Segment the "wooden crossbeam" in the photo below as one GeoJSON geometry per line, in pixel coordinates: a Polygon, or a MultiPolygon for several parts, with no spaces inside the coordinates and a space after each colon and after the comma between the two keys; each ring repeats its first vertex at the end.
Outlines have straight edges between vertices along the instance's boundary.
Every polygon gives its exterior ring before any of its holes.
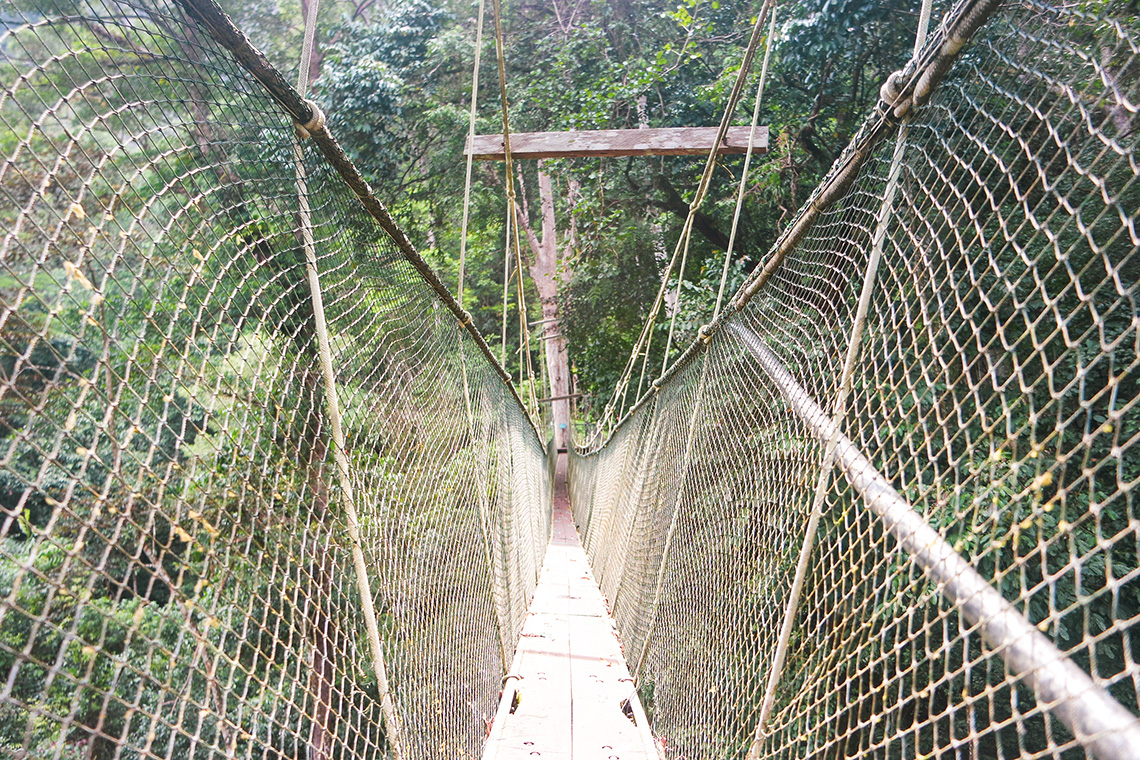
{"type": "MultiPolygon", "coordinates": [[[[511,134],[512,158],[529,159],[604,156],[708,155],[719,130],[715,127],[666,128],[519,133],[511,134]]],[[[481,160],[503,160],[505,156],[502,134],[489,135],[476,135],[468,144],[466,152],[481,160]]],[[[742,154],[747,151],[750,127],[730,127],[718,152],[722,154],[742,154]]],[[[753,152],[767,152],[769,127],[761,126],[756,129],[753,152]]]]}
{"type": "Polygon", "coordinates": [[[573,393],[571,394],[537,399],[537,403],[547,403],[560,400],[565,400],[569,399],[580,398],[585,395],[581,393],[573,393]]]}

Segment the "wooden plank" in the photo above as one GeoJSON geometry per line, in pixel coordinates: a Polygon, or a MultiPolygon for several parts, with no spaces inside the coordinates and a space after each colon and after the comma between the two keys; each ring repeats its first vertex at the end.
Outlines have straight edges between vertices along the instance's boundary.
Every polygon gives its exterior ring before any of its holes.
{"type": "Polygon", "coordinates": [[[607,617],[581,615],[570,618],[571,674],[573,699],[572,743],[575,758],[632,758],[654,760],[646,751],[636,726],[622,711],[622,703],[627,699],[637,699],[632,680],[620,650],[620,645],[611,620],[607,617]]]}
{"type": "MultiPolygon", "coordinates": [[[[519,133],[511,134],[512,158],[529,159],[602,156],[708,155],[719,130],[715,127],[666,128],[519,133]]],[[[501,160],[505,158],[502,134],[490,135],[477,135],[468,143],[467,152],[480,160],[501,160]]],[[[750,127],[730,127],[718,154],[744,154],[748,146],[750,127]]],[[[753,152],[767,152],[769,131],[767,126],[757,126],[753,152]]]]}
{"type": "Polygon", "coordinates": [[[529,609],[511,671],[517,677],[518,702],[512,713],[507,704],[515,690],[507,690],[483,752],[483,760],[657,760],[657,752],[620,709],[625,698],[637,699],[614,626],[574,528],[565,489],[565,455],[561,455],[556,490],[553,533],[537,588],[529,609]]]}

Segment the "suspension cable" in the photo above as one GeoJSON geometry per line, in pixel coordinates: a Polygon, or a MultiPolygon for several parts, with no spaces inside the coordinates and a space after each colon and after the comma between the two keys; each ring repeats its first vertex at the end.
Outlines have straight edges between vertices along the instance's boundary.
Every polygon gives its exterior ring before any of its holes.
{"type": "MultiPolygon", "coordinates": [[[[744,198],[747,178],[753,153],[755,136],[763,94],[769,66],[770,56],[775,43],[776,14],[773,10],[770,22],[767,42],[755,99],[748,144],[738,190],[728,245],[726,249],[718,292],[712,320],[716,320],[720,313],[728,275],[729,267],[738,229],[744,198]]],[[[666,371],[664,366],[662,372],[666,371]]]]}
{"type": "MultiPolygon", "coordinates": [[[[613,416],[619,405],[624,406],[628,385],[632,378],[633,369],[659,312],[673,267],[679,256],[687,250],[695,216],[707,194],[718,155],[718,149],[724,140],[738,104],[769,15],[775,0],[766,0],[755,22],[738,73],[722,116],[717,135],[702,171],[696,192],[689,208],[685,223],[664,277],[663,285],[656,298],[625,368],[599,422],[593,439],[603,430],[608,420],[613,416]]],[[[666,363],[670,346],[666,346],[666,363]]]]}
{"type": "MultiPolygon", "coordinates": [[[[332,442],[333,454],[340,482],[341,501],[345,514],[355,574],[364,617],[371,661],[381,701],[381,711],[386,727],[386,738],[397,759],[403,757],[400,725],[391,694],[370,583],[359,530],[359,518],[356,511],[354,488],[347,455],[325,311],[316,259],[315,244],[307,186],[301,135],[295,132],[293,146],[300,221],[308,284],[310,292],[332,442]]],[[[305,24],[304,39],[296,89],[302,98],[307,94],[319,0],[311,0],[305,24]]]]}
{"type": "Polygon", "coordinates": [[[471,92],[467,144],[466,168],[460,242],[460,257],[458,270],[457,299],[461,307],[464,307],[464,292],[465,270],[470,204],[473,169],[473,153],[471,149],[475,135],[475,124],[477,112],[477,104],[485,11],[485,0],[480,0],[478,15],[471,92]]]}

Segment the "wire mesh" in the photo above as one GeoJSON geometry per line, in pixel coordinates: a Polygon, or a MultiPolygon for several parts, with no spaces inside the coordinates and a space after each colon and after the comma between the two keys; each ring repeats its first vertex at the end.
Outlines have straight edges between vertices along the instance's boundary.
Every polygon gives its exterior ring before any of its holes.
{"type": "MultiPolygon", "coordinates": [[[[365,635],[336,476],[304,260],[291,126],[274,101],[174,3],[64,0],[15,16],[5,10],[0,59],[0,751],[32,758],[385,757],[391,754],[365,635]]],[[[305,145],[304,162],[354,495],[395,706],[403,726],[403,758],[475,757],[482,743],[549,534],[550,485],[545,448],[513,395],[455,319],[316,151],[305,145]]]]}
{"type": "MultiPolygon", "coordinates": [[[[1048,4],[1028,0],[1004,4],[966,47],[927,105],[914,109],[905,135],[898,192],[888,211],[883,253],[841,428],[901,496],[1037,628],[1134,717],[1140,693],[1140,562],[1134,493],[1140,472],[1137,403],[1140,180],[1140,29],[1133,9],[1124,3],[1048,4]]],[[[769,721],[757,732],[761,706],[825,447],[756,353],[759,345],[826,411],[834,405],[895,146],[889,139],[877,147],[852,186],[820,217],[756,296],[716,326],[707,347],[696,351],[597,450],[571,456],[571,495],[592,563],[612,606],[647,711],[670,758],[774,757],[991,758],[1091,756],[1096,737],[1078,736],[1005,660],[1016,641],[988,644],[838,468],[828,473],[820,523],[769,721]]],[[[927,50],[944,44],[945,28],[927,50]]]]}

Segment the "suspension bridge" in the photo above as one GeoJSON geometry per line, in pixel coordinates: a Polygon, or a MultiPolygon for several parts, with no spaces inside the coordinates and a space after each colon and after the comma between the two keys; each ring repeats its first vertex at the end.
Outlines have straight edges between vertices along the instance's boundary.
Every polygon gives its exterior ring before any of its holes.
{"type": "MultiPolygon", "coordinates": [[[[950,758],[1140,758],[1140,563],[1138,367],[1140,363],[1140,29],[1127,3],[963,0],[944,10],[828,174],[741,287],[659,377],[637,389],[630,370],[597,432],[562,455],[462,306],[411,243],[336,140],[336,122],[279,72],[212,0],[67,0],[5,22],[0,53],[0,751],[23,758],[950,758]]],[[[730,107],[709,152],[729,143],[730,107]]]]}

